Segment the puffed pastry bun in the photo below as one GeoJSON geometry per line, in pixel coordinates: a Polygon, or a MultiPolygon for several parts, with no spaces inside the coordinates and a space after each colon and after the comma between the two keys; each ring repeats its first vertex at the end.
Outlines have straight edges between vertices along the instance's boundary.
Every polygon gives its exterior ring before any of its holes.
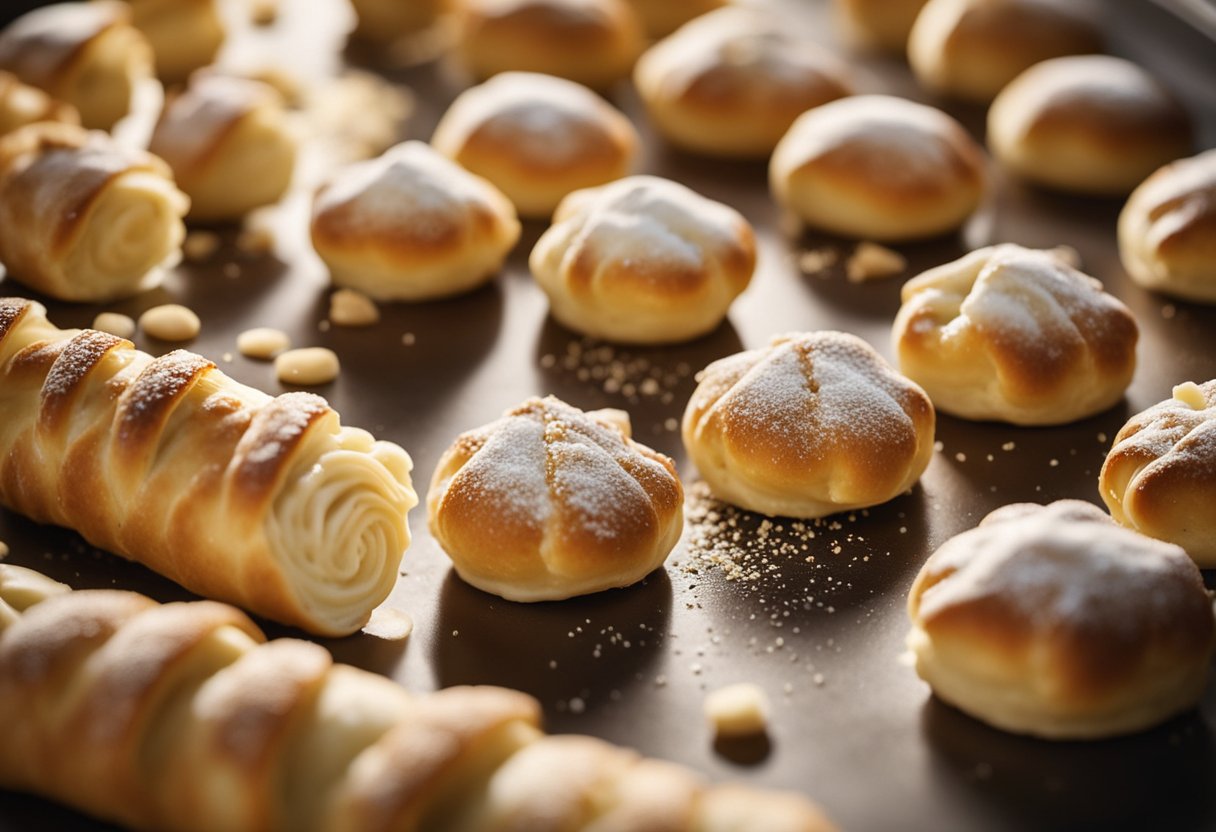
{"type": "Polygon", "coordinates": [[[1083,419],[1112,407],[1123,395],[1135,371],[1138,328],[1130,310],[1120,300],[1105,292],[1100,282],[1065,263],[1057,253],[1007,244],[980,249],[909,280],[901,291],[903,303],[892,328],[901,371],[925,388],[938,410],[965,419],[1002,421],[1020,425],[1056,425],[1083,419]]]}
{"type": "Polygon", "coordinates": [[[716,498],[766,515],[814,518],[883,503],[910,489],[927,467],[934,449],[935,412],[928,396],[915,384],[892,370],[871,346],[855,336],[835,331],[776,335],[767,347],[735,354],[707,366],[684,414],[682,432],[685,449],[716,498]]]}
{"type": "Polygon", "coordinates": [[[1132,417],[1117,434],[1101,470],[1098,484],[1101,495],[1116,522],[1145,534],[1181,546],[1201,568],[1216,568],[1216,437],[1216,379],[1199,385],[1189,381],[1174,387],[1172,397],[1132,417]]]}
{"type": "Polygon", "coordinates": [[[985,192],[984,153],[962,126],[950,116],[934,108],[891,96],[865,95],[845,98],[816,108],[800,116],[779,143],[769,164],[770,187],[777,201],[808,226],[842,236],[895,242],[939,235],[959,228],[978,207],[985,192]]]}
{"type": "Polygon", "coordinates": [[[1094,10],[1073,0],[928,0],[917,18],[908,40],[908,60],[920,84],[933,91],[980,103],[988,103],[1017,75],[1040,61],[1065,56],[1101,52],[1103,44],[1102,34],[1091,15],[1094,10]]]}
{"type": "Polygon", "coordinates": [[[564,326],[593,337],[625,343],[656,344],[686,341],[704,335],[720,325],[734,299],[748,286],[756,264],[754,230],[736,210],[699,195],[680,184],[656,177],[634,176],[601,187],[574,192],[560,204],[552,225],[539,239],[530,256],[530,269],[549,299],[551,314],[564,326]]]}
{"type": "Polygon", "coordinates": [[[798,116],[814,107],[850,94],[852,90],[843,63],[774,14],[755,7],[729,6],[693,20],[643,54],[634,71],[635,84],[656,127],[673,144],[694,152],[723,157],[767,157],[798,116]]]}
{"type": "Polygon", "coordinates": [[[0,140],[0,259],[11,278],[54,298],[67,301],[102,302],[130,296],[159,284],[166,270],[179,260],[185,229],[182,220],[190,200],[176,188],[167,164],[147,152],[119,145],[106,134],[69,124],[42,122],[23,127],[0,140]]]}
{"type": "Polygon", "coordinates": [[[95,0],[91,2],[66,2],[35,9],[12,22],[0,32],[0,67],[24,81],[77,108],[84,126],[91,129],[109,130],[130,111],[136,88],[153,74],[153,53],[146,39],[131,23],[131,7],[118,0],[95,0]]]}
{"type": "Polygon", "coordinates": [[[485,284],[496,274],[520,236],[521,227],[511,201],[489,182],[467,171],[423,143],[413,140],[393,147],[376,159],[355,163],[337,172],[314,198],[310,237],[336,285],[356,289],[378,300],[424,300],[464,293],[485,284]]]}
{"type": "Polygon", "coordinates": [[[548,219],[562,199],[574,190],[605,184],[629,174],[640,142],[635,128],[624,115],[591,90],[572,81],[538,73],[504,72],[458,96],[439,122],[430,144],[471,172],[487,179],[508,197],[522,216],[548,219]]]}
{"type": "Polygon", "coordinates": [[[73,528],[92,544],[148,566],[200,595],[234,603],[266,617],[324,635],[346,635],[362,627],[395,585],[401,558],[410,541],[406,512],[418,502],[410,481],[411,458],[395,444],[375,441],[368,432],[344,426],[322,397],[290,392],[275,398],[229,379],[204,357],[181,350],[157,357],[136,350],[130,342],[95,330],[60,330],[47,320],[43,307],[26,299],[0,299],[0,399],[5,417],[0,423],[0,504],[36,521],[73,528]]]}
{"type": "Polygon", "coordinates": [[[680,537],[683,523],[683,489],[671,459],[631,439],[628,415],[618,411],[583,412],[553,397],[529,400],[505,413],[501,419],[461,435],[443,455],[434,473],[427,499],[429,529],[452,561],[458,574],[471,585],[509,600],[528,602],[556,600],[632,585],[660,566],[680,537]]]}
{"type": "Polygon", "coordinates": [[[834,10],[841,25],[852,39],[863,46],[893,52],[904,52],[908,43],[909,35],[917,16],[927,0],[833,0],[834,10]]]}
{"type": "Polygon", "coordinates": [[[1119,252],[1124,268],[1134,281],[1143,287],[1196,302],[1216,304],[1216,153],[1216,149],[1173,162],[1158,170],[1135,189],[1122,210],[1118,223],[1119,252]]]}
{"type": "Polygon", "coordinates": [[[627,77],[644,46],[644,36],[640,21],[626,0],[462,0],[460,7],[460,32],[458,52],[466,68],[481,80],[505,71],[524,71],[555,75],[601,90],[627,77]]]}
{"type": "Polygon", "coordinates": [[[925,563],[911,589],[908,604],[912,627],[908,640],[919,673],[939,699],[999,729],[1057,740],[1096,739],[1142,731],[1194,706],[1203,694],[1216,637],[1212,603],[1200,573],[1181,548],[1120,528],[1095,506],[1073,499],[1047,505],[1015,504],[993,511],[977,527],[947,540],[925,563]]]}
{"type": "Polygon", "coordinates": [[[1111,196],[1126,195],[1158,167],[1193,152],[1193,131],[1190,117],[1171,93],[1140,67],[1121,58],[1098,54],[1057,58],[1035,64],[1009,83],[994,100],[988,112],[988,144],[997,160],[1013,172],[1036,183],[1069,192],[1111,196]]]}
{"type": "MultiPolygon", "coordinates": [[[[166,84],[182,83],[193,71],[212,64],[225,40],[226,32],[215,0],[125,0],[131,6],[133,25],[143,33],[153,51],[157,76],[166,84]]],[[[420,0],[411,0],[406,5],[412,5],[420,0]]]]}
{"type": "Polygon", "coordinates": [[[380,43],[387,43],[422,32],[436,25],[443,15],[453,10],[456,0],[351,0],[357,19],[355,34],[360,38],[380,43]]]}
{"type": "Polygon", "coordinates": [[[34,123],[48,121],[79,125],[81,117],[75,107],[52,97],[39,88],[23,83],[13,74],[0,70],[0,137],[22,127],[34,123]]]}
{"type": "Polygon", "coordinates": [[[652,38],[661,38],[671,33],[692,19],[729,4],[732,0],[627,0],[641,20],[646,34],[652,38]]]}
{"type": "Polygon", "coordinates": [[[184,91],[169,100],[154,129],[148,149],[168,162],[180,187],[191,197],[190,220],[209,222],[237,220],[254,209],[278,201],[289,187],[293,176],[299,140],[290,124],[282,96],[270,85],[254,80],[204,73],[195,74],[184,91]]]}

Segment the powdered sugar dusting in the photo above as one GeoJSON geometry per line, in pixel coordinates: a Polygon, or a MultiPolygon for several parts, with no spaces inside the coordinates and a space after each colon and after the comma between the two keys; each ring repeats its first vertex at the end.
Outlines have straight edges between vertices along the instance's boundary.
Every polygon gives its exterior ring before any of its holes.
{"type": "Polygon", "coordinates": [[[458,474],[460,488],[472,490],[489,511],[505,520],[537,526],[543,524],[550,512],[549,490],[546,478],[546,457],[543,422],[526,414],[505,417],[487,428],[485,443],[458,474]]]}

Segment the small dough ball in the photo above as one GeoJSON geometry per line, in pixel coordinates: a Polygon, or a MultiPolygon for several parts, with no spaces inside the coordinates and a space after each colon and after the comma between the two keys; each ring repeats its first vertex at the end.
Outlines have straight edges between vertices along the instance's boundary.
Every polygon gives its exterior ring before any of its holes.
{"type": "Polygon", "coordinates": [[[1135,282],[1147,288],[1197,302],[1216,303],[1216,148],[1193,157],[1179,160],[1159,169],[1134,190],[1120,215],[1118,225],[1119,252],[1125,269],[1135,282]]]}
{"type": "Polygon", "coordinates": [[[1032,65],[1051,58],[1101,52],[1102,36],[1095,22],[1085,13],[1091,10],[1073,0],[929,0],[917,18],[908,42],[908,59],[917,79],[930,90],[981,103],[988,103],[1014,78],[1032,65]]]}
{"type": "Polygon", "coordinates": [[[278,355],[275,359],[275,371],[278,379],[282,384],[300,386],[317,386],[329,383],[336,379],[340,373],[340,363],[336,354],[330,349],[319,347],[312,347],[289,350],[278,355]]]}
{"type": "Polygon", "coordinates": [[[338,172],[315,196],[311,225],[312,244],[330,269],[334,284],[359,290],[375,300],[424,300],[464,293],[485,284],[495,275],[520,236],[521,227],[511,202],[489,182],[467,171],[421,142],[411,141],[395,146],[376,159],[355,163],[338,172]]]}
{"type": "Polygon", "coordinates": [[[641,20],[646,33],[650,38],[659,38],[668,35],[692,19],[729,4],[732,0],[627,0],[641,20]]]}
{"type": "Polygon", "coordinates": [[[432,27],[454,6],[454,0],[351,0],[357,19],[355,33],[358,37],[378,43],[387,43],[419,33],[432,27]]]}
{"type": "Polygon", "coordinates": [[[180,83],[196,70],[212,64],[225,40],[225,29],[217,7],[217,0],[125,0],[132,8],[132,23],[146,38],[154,54],[156,75],[167,84],[180,83]]]}
{"type": "Polygon", "coordinates": [[[766,734],[770,707],[768,697],[760,687],[751,683],[739,683],[711,691],[705,698],[703,711],[718,737],[735,738],[761,735],[766,734]]]}
{"type": "Polygon", "coordinates": [[[539,239],[529,258],[532,273],[550,300],[551,313],[562,325],[594,337],[626,343],[655,344],[685,341],[706,334],[721,324],[732,302],[750,283],[756,261],[755,235],[746,220],[732,208],[703,197],[674,181],[639,175],[597,188],[575,192],[565,199],[556,212],[553,225],[539,239]]]}
{"type": "Polygon", "coordinates": [[[204,73],[193,76],[188,87],[168,103],[155,128],[149,146],[150,151],[166,160],[172,168],[178,184],[191,198],[190,220],[223,221],[239,219],[254,209],[278,201],[291,184],[299,142],[289,123],[282,97],[270,86],[253,80],[204,73]]]}
{"type": "Polygon", "coordinates": [[[130,317],[124,314],[109,312],[103,312],[96,316],[92,325],[94,330],[114,335],[120,338],[129,340],[133,338],[137,330],[136,322],[130,317]]]}
{"type": "Polygon", "coordinates": [[[814,332],[775,336],[767,347],[735,354],[707,366],[682,419],[685,450],[717,498],[766,515],[813,518],[883,503],[912,488],[927,466],[933,453],[935,413],[928,396],[915,384],[892,370],[873,348],[855,336],[838,332],[814,332]]]}
{"type": "Polygon", "coordinates": [[[21,127],[38,122],[50,121],[78,125],[81,117],[75,107],[55,99],[39,88],[23,83],[13,74],[0,70],[0,137],[21,127]]]}
{"type": "Polygon", "coordinates": [[[947,540],[924,564],[909,594],[912,628],[908,641],[916,660],[916,669],[938,698],[999,729],[1054,739],[1096,739],[1144,730],[1194,706],[1204,692],[1216,637],[1216,620],[1200,572],[1181,549],[1118,527],[1095,505],[1065,499],[1046,506],[1019,504],[1006,506],[988,515],[978,527],[947,540]]]}
{"type": "Polygon", "coordinates": [[[148,309],[139,318],[139,329],[149,336],[162,341],[177,342],[189,341],[197,336],[201,330],[201,322],[197,314],[187,307],[176,304],[165,304],[148,309]]]}
{"type": "Polygon", "coordinates": [[[618,417],[601,419],[597,413],[585,413],[553,397],[529,400],[490,424],[461,435],[440,459],[427,498],[429,528],[464,580],[485,591],[515,601],[559,600],[635,583],[660,566],[681,535],[683,520],[683,490],[672,460],[636,442],[618,426],[618,417]]]}
{"type": "Polygon", "coordinates": [[[349,327],[365,327],[375,325],[380,319],[379,309],[371,299],[362,293],[351,289],[339,289],[331,295],[328,319],[334,326],[349,327]]]}
{"type": "Polygon", "coordinates": [[[1180,545],[1201,568],[1216,568],[1216,437],[1216,379],[1200,385],[1189,381],[1174,388],[1172,397],[1132,417],[1118,433],[1100,472],[1099,491],[1116,522],[1152,537],[1180,545]]]}
{"type": "Polygon", "coordinates": [[[767,157],[798,116],[810,109],[853,92],[842,63],[775,14],[758,8],[731,6],[695,19],[646,52],[635,67],[635,84],[656,127],[673,144],[694,152],[727,157],[767,157]]]}
{"type": "Polygon", "coordinates": [[[902,289],[903,304],[892,327],[901,370],[926,389],[938,410],[966,419],[1003,421],[1021,425],[1054,425],[1075,421],[1106,410],[1121,399],[1135,372],[1138,328],[1130,310],[1095,279],[1071,267],[1054,252],[1033,250],[1009,244],[981,249],[909,280],[902,289]]]}
{"type": "Polygon", "coordinates": [[[237,348],[242,356],[259,360],[270,360],[290,349],[291,345],[291,340],[288,334],[278,329],[266,327],[260,327],[241,332],[237,338],[237,348]]]}
{"type": "Polygon", "coordinates": [[[960,124],[940,110],[903,99],[877,95],[849,97],[820,106],[800,116],[775,149],[770,165],[770,186],[777,201],[810,227],[840,235],[888,242],[930,237],[950,232],[961,226],[979,205],[985,190],[984,153],[960,124]]]}
{"type": "Polygon", "coordinates": [[[866,47],[895,52],[904,53],[914,22],[927,0],[833,0],[837,17],[851,39],[866,47]]]}
{"type": "Polygon", "coordinates": [[[506,72],[462,93],[443,116],[432,137],[432,146],[501,189],[524,217],[549,218],[563,197],[578,189],[604,184],[629,174],[640,142],[636,130],[625,116],[585,86],[564,79],[536,73],[506,72]]]}
{"type": "Polygon", "coordinates": [[[1036,183],[1069,192],[1097,195],[1126,195],[1158,167],[1192,152],[1193,135],[1190,117],[1171,93],[1141,68],[1122,58],[1100,55],[1061,57],[1033,65],[1005,87],[993,102],[988,114],[988,143],[995,157],[1008,169],[1036,183]]]}
{"type": "Polygon", "coordinates": [[[485,79],[500,72],[523,71],[554,75],[599,89],[605,88],[627,77],[636,59],[644,47],[644,37],[640,21],[626,0],[464,0],[461,6],[461,29],[458,51],[466,67],[478,78],[485,79]]]}

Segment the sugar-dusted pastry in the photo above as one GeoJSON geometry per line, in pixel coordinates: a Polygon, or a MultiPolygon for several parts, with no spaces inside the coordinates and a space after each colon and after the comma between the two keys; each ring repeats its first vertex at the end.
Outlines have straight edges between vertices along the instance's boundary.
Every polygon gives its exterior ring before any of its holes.
{"type": "Polygon", "coordinates": [[[11,278],[58,300],[98,302],[127,297],[159,283],[165,268],[178,260],[185,231],[182,219],[190,200],[175,187],[171,173],[163,161],[145,152],[121,146],[105,134],[69,124],[46,122],[28,125],[0,139],[0,259],[11,278]]]}
{"type": "Polygon", "coordinates": [[[1174,387],[1173,396],[1132,417],[1117,434],[1100,472],[1099,492],[1115,520],[1121,524],[1152,537],[1180,545],[1201,568],[1216,568],[1216,437],[1216,379],[1202,384],[1187,382],[1174,387]]]}
{"type": "Polygon", "coordinates": [[[251,210],[278,201],[290,185],[295,166],[298,141],[279,93],[271,86],[253,80],[203,73],[194,75],[185,90],[169,100],[153,132],[148,149],[170,164],[179,186],[191,197],[190,219],[204,221],[238,220],[251,210]]]}
{"type": "Polygon", "coordinates": [[[898,241],[935,236],[958,229],[977,208],[985,192],[984,153],[960,124],[941,110],[899,98],[878,95],[853,96],[823,105],[800,116],[777,146],[770,163],[770,186],[777,201],[810,227],[845,236],[885,241],[898,241]]]}
{"type": "Polygon", "coordinates": [[[377,300],[425,300],[467,292],[491,280],[520,236],[521,226],[510,200],[486,180],[467,171],[423,143],[412,141],[395,146],[376,159],[356,163],[337,172],[330,182],[319,190],[313,204],[311,235],[313,245],[330,270],[334,284],[355,289],[377,300]]]}
{"type": "Polygon", "coordinates": [[[1158,170],[1135,189],[1120,214],[1118,225],[1119,252],[1125,271],[1141,286],[1192,301],[1216,304],[1216,148],[1192,157],[1173,162],[1158,170]]]}
{"type": "Polygon", "coordinates": [[[1058,57],[1100,52],[1103,42],[1097,21],[1089,16],[1095,9],[1074,0],[928,0],[917,18],[908,41],[908,60],[919,82],[932,91],[982,103],[991,101],[1011,80],[1037,62],[1058,57]]]}
{"type": "Polygon", "coordinates": [[[551,313],[562,325],[594,337],[629,343],[659,344],[690,340],[714,330],[725,317],[732,301],[749,285],[755,266],[756,250],[753,229],[736,210],[699,195],[678,183],[652,176],[637,176],[569,195],[555,212],[553,225],[540,237],[530,256],[530,269],[549,299],[551,313]]]}
{"type": "Polygon", "coordinates": [[[1034,182],[1066,191],[1099,195],[1126,195],[1158,167],[1193,152],[1193,132],[1190,117],[1172,94],[1144,70],[1125,59],[1100,54],[1056,58],[1033,65],[1008,84],[993,101],[988,113],[988,144],[997,160],[1013,172],[1034,182]]]}
{"type": "Polygon", "coordinates": [[[627,0],[641,20],[646,33],[653,38],[664,37],[694,18],[729,4],[732,0],[627,0]]]}
{"type": "Polygon", "coordinates": [[[855,336],[837,331],[776,335],[766,347],[739,353],[710,364],[703,372],[683,417],[683,440],[687,452],[716,498],[767,515],[813,518],[883,503],[912,488],[927,466],[934,450],[935,411],[928,397],[917,385],[892,370],[870,346],[855,336]]]}
{"type": "Polygon", "coordinates": [[[287,638],[270,641],[239,610],[209,600],[159,605],[145,596],[113,589],[72,591],[32,570],[0,563],[0,745],[0,788],[39,793],[116,824],[165,832],[345,832],[379,830],[463,832],[470,830],[652,830],[666,832],[832,832],[835,828],[818,807],[802,796],[730,784],[710,786],[693,772],[587,736],[545,736],[540,729],[541,705],[525,693],[494,687],[454,687],[430,694],[411,694],[388,678],[333,661],[325,647],[287,638]]]}
{"type": "Polygon", "coordinates": [[[918,15],[927,0],[833,0],[834,9],[842,27],[853,40],[864,46],[894,52],[905,52],[910,32],[918,15]]]}
{"type": "Polygon", "coordinates": [[[680,537],[683,521],[683,489],[671,459],[631,439],[628,415],[618,411],[583,412],[551,396],[544,399],[532,399],[506,412],[499,420],[460,435],[439,461],[427,497],[429,526],[434,537],[452,560],[458,574],[471,585],[513,601],[557,600],[634,584],[661,565],[680,537]]]}
{"type": "Polygon", "coordinates": [[[117,337],[93,330],[59,330],[36,302],[0,298],[0,463],[0,503],[38,522],[70,527],[95,545],[144,564],[201,595],[229,601],[261,615],[324,635],[344,635],[359,629],[395,585],[399,563],[410,540],[405,514],[417,501],[410,484],[410,458],[396,445],[376,441],[366,431],[340,426],[338,414],[316,395],[292,392],[275,398],[227,378],[206,358],[180,350],[155,358],[117,337]]]}
{"type": "Polygon", "coordinates": [[[852,90],[844,65],[773,11],[755,7],[729,6],[693,20],[643,54],[634,71],[635,84],[653,122],[671,143],[694,152],[729,157],[767,157],[798,116],[814,107],[850,94],[852,90]]]}
{"type": "MultiPolygon", "coordinates": [[[[153,51],[157,76],[167,84],[184,81],[192,72],[213,63],[225,39],[225,27],[219,13],[217,0],[125,0],[131,7],[133,25],[143,33],[153,51]]],[[[406,5],[413,5],[420,0],[411,0],[406,5]]]]}
{"type": "Polygon", "coordinates": [[[75,107],[55,99],[39,88],[23,83],[13,74],[0,70],[0,137],[21,127],[38,122],[47,121],[80,124],[80,116],[75,107]]]}
{"type": "Polygon", "coordinates": [[[589,89],[571,81],[539,73],[504,72],[462,93],[441,118],[430,144],[472,172],[486,178],[511,199],[520,215],[548,219],[563,197],[575,190],[607,183],[629,174],[640,140],[630,120],[589,89]]]}
{"type": "Polygon", "coordinates": [[[136,88],[154,72],[152,51],[143,35],[131,25],[131,12],[127,4],[116,0],[95,0],[91,2],[64,2],[35,9],[12,22],[0,32],[0,69],[13,73],[24,82],[40,88],[56,98],[77,107],[84,127],[108,130],[130,111],[136,88]]]}
{"type": "Polygon", "coordinates": [[[1003,421],[1021,425],[1064,424],[1094,415],[1116,404],[1130,383],[1136,366],[1137,325],[1128,307],[1104,290],[1100,282],[1067,264],[1056,251],[1040,251],[1007,244],[978,250],[907,281],[902,290],[903,304],[894,322],[894,340],[901,371],[925,388],[938,410],[966,419],[1003,421]]]}
{"type": "Polygon", "coordinates": [[[462,0],[460,7],[460,32],[458,51],[465,66],[478,78],[487,78],[500,72],[523,71],[556,75],[596,88],[605,88],[627,77],[645,43],[640,20],[626,0],[462,0]]]}
{"type": "Polygon", "coordinates": [[[444,14],[450,12],[455,4],[454,0],[351,0],[357,19],[355,34],[364,39],[382,43],[394,41],[427,30],[436,24],[444,14]]]}
{"type": "Polygon", "coordinates": [[[989,514],[978,527],[947,540],[923,565],[907,600],[912,627],[908,640],[919,673],[938,698],[999,729],[1054,739],[1096,739],[1144,730],[1196,705],[1204,691],[1216,637],[1213,608],[1199,571],[1180,548],[1119,527],[1097,507],[1073,499],[1045,505],[1011,504],[989,514]]]}

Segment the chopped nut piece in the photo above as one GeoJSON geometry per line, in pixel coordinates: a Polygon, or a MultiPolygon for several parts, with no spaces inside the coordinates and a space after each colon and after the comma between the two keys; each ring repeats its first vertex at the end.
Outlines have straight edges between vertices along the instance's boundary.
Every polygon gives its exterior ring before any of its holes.
{"type": "Polygon", "coordinates": [[[290,337],[286,333],[273,328],[262,327],[248,330],[239,334],[237,338],[237,348],[242,355],[250,358],[262,360],[269,360],[290,349],[291,345],[290,337]]]}
{"type": "Polygon", "coordinates": [[[130,317],[123,314],[108,312],[104,312],[97,315],[93,323],[92,328],[99,331],[108,333],[124,339],[131,339],[136,331],[136,322],[130,317]]]}
{"type": "Polygon", "coordinates": [[[338,289],[330,298],[329,321],[336,326],[353,327],[361,327],[373,325],[379,321],[380,316],[378,308],[370,298],[360,292],[350,289],[338,289]]]}
{"type": "Polygon", "coordinates": [[[325,384],[334,380],[340,372],[340,366],[337,354],[326,348],[315,347],[291,350],[281,354],[275,360],[276,375],[281,383],[302,386],[312,386],[325,384]]]}
{"type": "Polygon", "coordinates": [[[197,314],[187,307],[175,304],[168,304],[151,308],[140,315],[139,328],[150,337],[165,341],[177,342],[190,340],[196,337],[201,329],[201,322],[197,314]]]}

